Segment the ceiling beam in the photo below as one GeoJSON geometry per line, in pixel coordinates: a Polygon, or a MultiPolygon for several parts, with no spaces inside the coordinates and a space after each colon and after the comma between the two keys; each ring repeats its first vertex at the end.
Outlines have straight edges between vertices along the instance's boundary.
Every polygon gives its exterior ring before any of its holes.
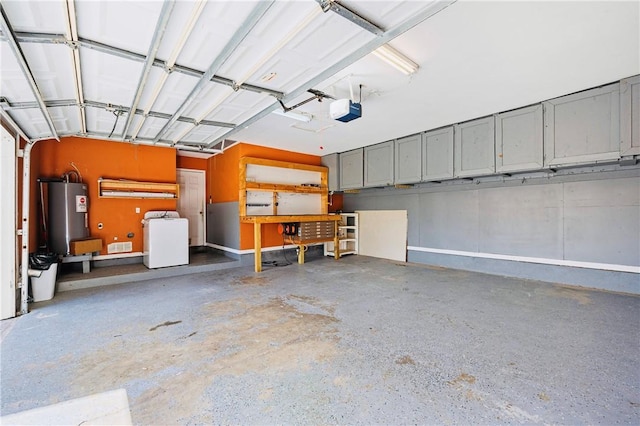
{"type": "MultiPolygon", "coordinates": [[[[155,147],[162,147],[198,152],[217,154],[222,153],[222,150],[215,148],[207,148],[202,145],[190,145],[174,144],[169,140],[161,140],[155,147]]],[[[91,137],[96,137],[115,142],[125,142],[118,138],[110,137],[108,133],[104,132],[90,132],[87,134],[82,134],[71,132],[60,132],[61,137],[73,136],[86,138],[91,137]]],[[[134,144],[154,146],[153,139],[151,138],[139,138],[134,142],[130,142],[134,144]]]]}
{"type": "MultiPolygon", "coordinates": [[[[138,105],[142,94],[145,87],[158,50],[166,29],[175,3],[174,0],[164,0],[162,8],[154,32],[151,44],[147,53],[144,63],[143,70],[140,76],[134,98],[131,106],[130,111],[136,111],[138,105]]],[[[128,131],[132,123],[135,113],[133,114],[128,114],[127,119],[121,136],[121,140],[125,140],[128,131]]]]}
{"type": "MultiPolygon", "coordinates": [[[[90,107],[107,110],[117,110],[127,113],[130,111],[130,107],[121,106],[95,101],[87,100],[82,104],[78,103],[76,99],[63,99],[61,100],[49,100],[44,102],[47,108],[74,107],[79,107],[81,108],[90,107]]],[[[180,116],[177,121],[188,123],[196,125],[211,126],[229,128],[235,128],[236,124],[211,120],[196,120],[195,118],[180,116]]],[[[28,102],[10,103],[4,98],[0,98],[0,109],[6,111],[39,108],[38,102],[28,102]]],[[[149,111],[146,115],[150,117],[168,120],[173,116],[171,114],[153,111],[149,111]]],[[[145,112],[140,109],[136,109],[135,114],[144,116],[145,112]]]]}
{"type": "Polygon", "coordinates": [[[26,142],[31,143],[32,141],[21,128],[17,124],[9,114],[8,112],[0,108],[0,118],[1,120],[5,120],[7,124],[21,136],[26,142]]]}
{"type": "MultiPolygon", "coordinates": [[[[78,40],[77,23],[74,0],[66,0],[65,5],[67,18],[66,22],[68,38],[72,43],[72,50],[71,55],[74,72],[74,82],[77,102],[81,105],[84,103],[84,99],[82,79],[79,50],[77,42],[78,40]]],[[[78,111],[81,125],[81,133],[86,133],[86,116],[84,108],[80,107],[78,111]]]]}
{"type": "MultiPolygon", "coordinates": [[[[144,62],[146,57],[141,54],[81,37],[79,37],[76,45],[111,55],[139,62],[144,62]]],[[[38,43],[65,44],[73,47],[74,43],[62,34],[57,34],[26,32],[16,32],[16,38],[19,43],[38,43]]],[[[279,99],[284,98],[284,93],[278,91],[263,87],[245,83],[238,85],[234,80],[213,74],[210,81],[238,89],[267,94],[279,99]]],[[[175,72],[191,76],[200,79],[204,74],[204,72],[178,64],[171,66],[166,62],[156,58],[153,62],[153,66],[165,69],[169,72],[175,72]]],[[[6,40],[4,34],[0,39],[6,40]]]]}
{"type": "MultiPolygon", "coordinates": [[[[206,3],[202,1],[195,3],[191,10],[190,16],[170,54],[166,61],[164,70],[160,77],[156,82],[155,86],[151,92],[151,96],[147,100],[144,110],[146,115],[152,108],[160,94],[182,50],[193,30],[201,14],[205,7],[206,3]]],[[[138,134],[142,128],[145,122],[145,116],[138,123],[136,127],[131,133],[130,140],[135,140],[138,134]]]]}
{"type": "MultiPolygon", "coordinates": [[[[307,28],[309,24],[322,14],[322,10],[317,7],[312,7],[309,13],[302,19],[297,20],[297,24],[280,39],[268,50],[258,58],[255,58],[255,61],[250,68],[237,78],[236,85],[240,85],[248,80],[260,69],[288,44],[302,31],[307,28]]],[[[213,112],[228,99],[234,94],[228,90],[227,93],[219,97],[215,102],[211,103],[206,111],[201,114],[199,118],[203,119],[213,112]]],[[[176,142],[185,137],[194,129],[188,128],[173,138],[173,141],[176,142]]]]}
{"type": "MultiPolygon", "coordinates": [[[[374,39],[358,49],[350,55],[333,65],[286,95],[282,102],[287,102],[296,98],[311,88],[331,77],[345,68],[359,60],[384,44],[407,31],[425,20],[438,13],[458,0],[436,1],[421,11],[395,27],[387,31],[380,37],[374,39]]],[[[280,106],[279,102],[274,102],[273,104],[256,114],[252,117],[237,125],[235,129],[232,129],[221,135],[210,139],[207,146],[211,147],[227,137],[265,117],[280,106]]]]}
{"type": "Polygon", "coordinates": [[[210,66],[174,114],[174,115],[157,134],[154,140],[157,141],[164,135],[175,122],[178,116],[182,114],[195,100],[197,96],[206,86],[217,71],[227,60],[269,9],[273,4],[275,0],[258,2],[257,6],[254,8],[248,17],[242,24],[210,66]]]}
{"type": "Polygon", "coordinates": [[[343,5],[334,0],[316,0],[319,4],[323,12],[331,11],[370,32],[378,36],[384,36],[384,30],[380,27],[343,5]]]}
{"type": "Polygon", "coordinates": [[[59,141],[59,137],[51,117],[46,107],[41,93],[38,87],[32,72],[29,67],[27,60],[18,43],[12,28],[7,17],[4,9],[0,3],[0,28],[4,34],[13,53],[20,66],[22,72],[27,80],[29,85],[50,130],[52,137],[59,141]]]}

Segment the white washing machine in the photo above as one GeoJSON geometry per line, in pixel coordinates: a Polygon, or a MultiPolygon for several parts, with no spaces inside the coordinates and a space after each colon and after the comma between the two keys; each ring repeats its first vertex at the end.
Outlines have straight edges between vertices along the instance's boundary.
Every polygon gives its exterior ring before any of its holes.
{"type": "Polygon", "coordinates": [[[184,265],[189,263],[189,234],[188,219],[180,217],[177,211],[149,211],[145,213],[143,223],[143,261],[144,265],[151,269],[171,266],[184,265]]]}

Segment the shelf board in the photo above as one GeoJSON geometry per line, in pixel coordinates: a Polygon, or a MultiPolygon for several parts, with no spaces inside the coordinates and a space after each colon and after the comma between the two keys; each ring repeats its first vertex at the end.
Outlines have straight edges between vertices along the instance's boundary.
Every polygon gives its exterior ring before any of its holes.
{"type": "Polygon", "coordinates": [[[98,179],[98,196],[101,198],[161,198],[174,199],[179,197],[179,185],[175,183],[142,182],[138,181],[111,179],[98,179]]]}
{"type": "Polygon", "coordinates": [[[340,216],[332,215],[275,215],[253,216],[241,216],[239,220],[243,223],[277,223],[300,222],[334,221],[338,221],[340,216]]]}
{"type": "Polygon", "coordinates": [[[259,182],[261,183],[247,181],[245,185],[245,190],[262,191],[291,192],[298,193],[302,193],[321,194],[327,191],[327,189],[322,187],[309,186],[299,185],[294,185],[278,184],[259,182]]]}

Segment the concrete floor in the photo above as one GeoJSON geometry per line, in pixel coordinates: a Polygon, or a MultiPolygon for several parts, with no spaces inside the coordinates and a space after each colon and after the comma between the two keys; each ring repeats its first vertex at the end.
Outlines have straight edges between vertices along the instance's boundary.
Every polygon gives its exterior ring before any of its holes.
{"type": "Polygon", "coordinates": [[[640,423],[640,297],[564,287],[546,283],[378,260],[358,255],[336,260],[317,257],[302,265],[268,268],[258,275],[246,267],[65,292],[50,301],[33,304],[31,314],[2,322],[1,375],[1,410],[3,415],[108,391],[126,389],[132,418],[135,424],[346,424],[490,424],[513,423],[587,424],[640,423]]]}

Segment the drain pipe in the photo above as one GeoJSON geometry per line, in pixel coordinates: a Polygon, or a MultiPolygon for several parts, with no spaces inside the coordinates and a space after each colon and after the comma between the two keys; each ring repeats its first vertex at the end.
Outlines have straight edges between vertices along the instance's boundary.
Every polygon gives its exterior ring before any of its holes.
{"type": "Polygon", "coordinates": [[[20,278],[21,294],[21,314],[28,314],[28,301],[29,265],[29,238],[30,186],[30,172],[31,150],[37,141],[30,142],[28,141],[23,150],[18,150],[18,156],[23,158],[23,163],[22,202],[22,215],[20,227],[17,234],[21,236],[21,274],[20,278]]]}

